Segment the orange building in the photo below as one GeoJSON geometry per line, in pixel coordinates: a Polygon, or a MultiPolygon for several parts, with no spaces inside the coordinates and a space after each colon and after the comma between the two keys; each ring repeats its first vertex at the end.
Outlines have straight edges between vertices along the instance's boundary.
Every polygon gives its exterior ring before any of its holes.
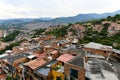
{"type": "Polygon", "coordinates": [[[37,59],[31,61],[24,64],[25,71],[24,76],[25,76],[25,80],[38,80],[36,79],[35,79],[34,70],[42,66],[47,63],[45,60],[37,58],[37,59]]]}
{"type": "Polygon", "coordinates": [[[85,73],[84,62],[85,62],[84,58],[80,55],[77,56],[71,60],[69,62],[65,63],[64,68],[64,73],[66,77],[67,80],[85,80],[85,73]]]}

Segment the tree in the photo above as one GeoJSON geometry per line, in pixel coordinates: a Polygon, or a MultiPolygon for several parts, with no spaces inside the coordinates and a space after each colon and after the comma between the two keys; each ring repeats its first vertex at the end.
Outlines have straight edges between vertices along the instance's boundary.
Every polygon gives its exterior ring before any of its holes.
{"type": "Polygon", "coordinates": [[[102,25],[106,28],[104,29],[108,29],[108,28],[110,25],[110,23],[106,23],[102,25]]]}
{"type": "Polygon", "coordinates": [[[69,31],[70,31],[74,34],[72,35],[77,35],[77,33],[76,29],[70,28],[69,31]]]}
{"type": "Polygon", "coordinates": [[[112,19],[111,15],[110,17],[109,15],[107,18],[108,21],[111,21],[112,19]]]}
{"type": "Polygon", "coordinates": [[[92,23],[93,25],[97,24],[101,24],[101,20],[93,20],[92,23]]]}
{"type": "Polygon", "coordinates": [[[19,41],[9,44],[11,45],[6,46],[4,50],[0,50],[0,54],[2,54],[7,50],[13,50],[11,49],[15,46],[19,46],[21,42],[25,41],[23,40],[19,41]]]}
{"type": "Polygon", "coordinates": [[[113,42],[112,41],[107,39],[104,39],[100,41],[101,44],[106,45],[112,46],[113,42]]]}
{"type": "Polygon", "coordinates": [[[41,29],[36,29],[34,35],[40,35],[41,33],[45,31],[45,29],[39,28],[41,29]]]}
{"type": "Polygon", "coordinates": [[[120,14],[116,14],[114,17],[116,20],[120,20],[120,14]]]}
{"type": "Polygon", "coordinates": [[[109,23],[105,23],[104,25],[103,23],[103,28],[100,33],[100,35],[105,36],[107,36],[108,32],[108,27],[111,25],[109,23]]]}
{"type": "Polygon", "coordinates": [[[53,35],[57,37],[64,37],[67,33],[68,26],[64,26],[66,27],[56,28],[50,31],[46,32],[46,35],[53,35]]]}
{"type": "Polygon", "coordinates": [[[7,75],[6,80],[18,80],[10,76],[8,76],[7,75]]]}
{"type": "Polygon", "coordinates": [[[3,37],[3,42],[13,41],[20,32],[21,31],[13,31],[13,32],[9,34],[4,38],[3,37]]]}
{"type": "Polygon", "coordinates": [[[5,50],[13,50],[11,49],[15,46],[19,46],[21,42],[22,41],[18,41],[13,43],[12,43],[8,46],[5,47],[5,50]]]}
{"type": "Polygon", "coordinates": [[[5,50],[0,50],[0,54],[3,54],[5,50]]]}

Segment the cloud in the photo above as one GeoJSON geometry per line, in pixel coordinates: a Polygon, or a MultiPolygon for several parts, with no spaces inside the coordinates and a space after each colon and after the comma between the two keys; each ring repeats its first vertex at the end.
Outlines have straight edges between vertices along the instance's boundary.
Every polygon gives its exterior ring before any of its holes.
{"type": "Polygon", "coordinates": [[[29,18],[35,17],[39,17],[34,15],[36,14],[33,14],[37,11],[36,10],[30,7],[22,6],[16,6],[18,7],[11,5],[0,2],[1,7],[0,8],[0,18],[16,18],[29,17],[27,18],[31,17],[29,18]]]}
{"type": "Polygon", "coordinates": [[[1,0],[0,3],[0,19],[13,18],[29,18],[46,17],[57,17],[68,16],[72,16],[76,15],[80,13],[97,13],[112,12],[120,9],[120,4],[119,6],[120,1],[118,0],[1,0]]]}

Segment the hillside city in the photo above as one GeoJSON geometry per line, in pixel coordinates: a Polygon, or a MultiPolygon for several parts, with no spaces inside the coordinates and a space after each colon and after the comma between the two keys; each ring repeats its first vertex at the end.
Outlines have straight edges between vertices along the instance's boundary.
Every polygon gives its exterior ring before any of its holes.
{"type": "Polygon", "coordinates": [[[33,30],[34,29],[22,28],[14,28],[1,29],[0,32],[0,80],[120,80],[120,14],[116,14],[115,16],[109,16],[106,18],[92,20],[84,21],[85,22],[70,23],[67,25],[60,25],[50,26],[46,28],[37,28],[33,30]]]}

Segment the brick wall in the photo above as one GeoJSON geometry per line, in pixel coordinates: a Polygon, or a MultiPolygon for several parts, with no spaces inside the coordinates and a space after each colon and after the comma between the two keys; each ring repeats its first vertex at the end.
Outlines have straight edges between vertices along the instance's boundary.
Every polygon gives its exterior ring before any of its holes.
{"type": "Polygon", "coordinates": [[[102,55],[106,57],[108,57],[108,56],[110,52],[111,51],[106,51],[95,49],[89,48],[85,48],[85,50],[96,54],[102,55]]]}
{"type": "Polygon", "coordinates": [[[71,68],[77,70],[78,70],[78,80],[85,80],[85,69],[82,67],[70,64],[68,64],[66,63],[64,67],[64,73],[68,80],[70,80],[70,70],[71,68]]]}

